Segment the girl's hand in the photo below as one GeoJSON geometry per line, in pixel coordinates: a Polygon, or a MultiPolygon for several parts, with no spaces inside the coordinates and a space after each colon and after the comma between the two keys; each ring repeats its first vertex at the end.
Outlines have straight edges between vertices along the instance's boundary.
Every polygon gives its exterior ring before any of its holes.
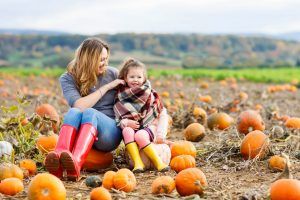
{"type": "Polygon", "coordinates": [[[139,122],[132,120],[128,119],[127,124],[126,126],[130,127],[135,130],[139,129],[140,126],[139,122]]]}
{"type": "Polygon", "coordinates": [[[125,81],[121,79],[115,79],[115,80],[107,84],[109,90],[110,90],[116,87],[121,84],[124,85],[125,85],[125,81]]]}

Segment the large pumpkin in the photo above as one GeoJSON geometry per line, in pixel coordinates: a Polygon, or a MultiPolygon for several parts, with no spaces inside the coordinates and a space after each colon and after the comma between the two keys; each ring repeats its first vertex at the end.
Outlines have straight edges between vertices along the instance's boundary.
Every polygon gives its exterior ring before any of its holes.
{"type": "MultiPolygon", "coordinates": [[[[158,155],[165,164],[169,165],[171,158],[171,151],[168,145],[166,144],[154,144],[153,142],[153,146],[156,151],[158,154],[158,155]]],[[[148,157],[143,151],[144,150],[140,150],[140,155],[145,166],[145,169],[156,169],[154,165],[148,157]]],[[[133,165],[133,161],[132,161],[130,156],[127,155],[127,159],[129,161],[129,165],[132,169],[133,165]]]]}
{"type": "Polygon", "coordinates": [[[205,135],[205,129],[201,124],[197,123],[193,123],[189,125],[185,128],[184,133],[185,139],[189,141],[195,142],[199,142],[205,135]]]}
{"type": "Polygon", "coordinates": [[[55,122],[52,123],[52,127],[54,132],[57,132],[59,127],[60,122],[60,118],[56,110],[52,105],[48,104],[42,104],[37,107],[36,107],[35,111],[39,116],[44,117],[48,117],[55,122]]]}
{"type": "Polygon", "coordinates": [[[14,177],[19,179],[22,180],[23,180],[24,176],[22,169],[21,169],[16,165],[9,163],[4,163],[0,164],[0,181],[5,179],[8,178],[14,177]]]}
{"type": "Polygon", "coordinates": [[[237,128],[238,132],[246,135],[247,134],[252,131],[256,130],[260,130],[261,131],[265,130],[265,125],[259,113],[253,110],[249,110],[242,112],[239,116],[237,122],[237,128]]]}
{"type": "Polygon", "coordinates": [[[183,170],[188,168],[192,168],[196,166],[195,158],[193,156],[189,155],[180,155],[173,158],[172,159],[170,165],[171,169],[172,169],[178,173],[179,172],[183,170]]]}
{"type": "Polygon", "coordinates": [[[271,184],[270,193],[271,200],[299,200],[300,198],[300,181],[295,179],[280,179],[271,184]]]}
{"type": "Polygon", "coordinates": [[[263,132],[256,130],[257,131],[253,131],[247,134],[242,141],[240,150],[242,155],[244,159],[254,159],[257,155],[259,159],[262,159],[266,156],[267,150],[269,146],[269,140],[268,136],[263,133],[263,132]]]}
{"type": "Polygon", "coordinates": [[[202,171],[200,169],[196,168],[188,168],[179,172],[175,178],[176,189],[178,193],[182,196],[186,196],[194,194],[197,194],[202,195],[204,191],[205,187],[207,187],[207,182],[206,177],[202,171]]]}
{"type": "Polygon", "coordinates": [[[196,149],[192,142],[181,140],[183,141],[175,141],[171,146],[171,156],[172,158],[177,156],[180,155],[190,155],[194,157],[196,157],[196,149]]]}
{"type": "Polygon", "coordinates": [[[212,130],[216,128],[217,129],[223,130],[229,128],[233,122],[233,119],[227,114],[222,112],[220,113],[214,113],[209,116],[207,120],[207,124],[208,128],[212,130]]]}
{"type": "Polygon", "coordinates": [[[41,173],[37,175],[30,181],[28,188],[28,192],[27,194],[28,200],[43,200],[50,199],[61,200],[65,200],[66,198],[66,190],[62,181],[55,176],[51,174],[47,173],[41,173]]]}
{"type": "Polygon", "coordinates": [[[92,148],[89,152],[87,157],[84,163],[82,168],[88,171],[96,171],[100,169],[103,169],[108,167],[112,164],[113,160],[113,156],[111,152],[104,152],[93,149],[92,148]]]}
{"type": "Polygon", "coordinates": [[[126,192],[130,192],[134,190],[136,186],[136,179],[134,175],[129,169],[124,168],[119,170],[118,170],[115,175],[113,180],[114,186],[115,189],[120,190],[126,192]]]}

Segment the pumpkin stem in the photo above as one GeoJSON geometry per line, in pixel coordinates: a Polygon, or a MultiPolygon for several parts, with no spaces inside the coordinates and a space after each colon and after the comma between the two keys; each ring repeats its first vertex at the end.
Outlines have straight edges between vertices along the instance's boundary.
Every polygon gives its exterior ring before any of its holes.
{"type": "Polygon", "coordinates": [[[49,194],[49,189],[48,188],[44,188],[44,190],[43,188],[41,192],[44,197],[47,197],[49,194]]]}
{"type": "Polygon", "coordinates": [[[285,167],[282,173],[271,182],[275,182],[277,180],[285,178],[292,179],[293,179],[293,176],[290,171],[291,164],[289,158],[289,156],[284,153],[282,153],[282,155],[286,160],[286,161],[285,167]]]}

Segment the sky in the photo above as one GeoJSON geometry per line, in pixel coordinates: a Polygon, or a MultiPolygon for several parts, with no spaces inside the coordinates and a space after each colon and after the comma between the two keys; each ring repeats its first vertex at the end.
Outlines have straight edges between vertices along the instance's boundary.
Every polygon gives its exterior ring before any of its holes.
{"type": "Polygon", "coordinates": [[[300,0],[194,0],[86,0],[0,0],[0,29],[30,29],[59,31],[91,35],[101,33],[111,33],[109,34],[124,32],[147,33],[192,33],[215,34],[234,34],[257,33],[276,34],[300,31],[300,0]]]}

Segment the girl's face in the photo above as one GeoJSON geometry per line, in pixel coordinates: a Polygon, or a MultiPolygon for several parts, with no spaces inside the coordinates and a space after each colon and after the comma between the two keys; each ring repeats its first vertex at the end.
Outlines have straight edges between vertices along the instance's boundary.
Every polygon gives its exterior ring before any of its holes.
{"type": "Polygon", "coordinates": [[[101,57],[97,73],[97,75],[103,74],[106,70],[107,67],[108,53],[106,48],[103,48],[101,53],[100,56],[101,57]]]}
{"type": "Polygon", "coordinates": [[[125,79],[126,82],[130,88],[138,87],[142,86],[145,81],[144,73],[143,68],[139,67],[133,67],[129,68],[127,75],[125,79]]]}

